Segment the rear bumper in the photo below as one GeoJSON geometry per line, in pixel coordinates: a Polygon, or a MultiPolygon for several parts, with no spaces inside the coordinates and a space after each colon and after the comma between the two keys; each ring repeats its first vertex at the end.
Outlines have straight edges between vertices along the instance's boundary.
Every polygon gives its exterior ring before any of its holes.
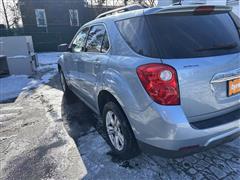
{"type": "Polygon", "coordinates": [[[186,156],[203,151],[207,150],[208,149],[225,143],[230,142],[234,140],[240,136],[240,132],[235,132],[237,133],[233,133],[233,134],[212,142],[206,146],[198,147],[197,146],[189,148],[176,151],[172,150],[168,150],[149,145],[140,141],[138,141],[138,144],[142,152],[149,153],[153,155],[159,155],[164,157],[173,158],[177,158],[186,156]]]}
{"type": "MultiPolygon", "coordinates": [[[[134,133],[136,137],[139,142],[140,147],[144,147],[148,146],[158,150],[161,154],[162,150],[170,152],[172,151],[176,154],[180,151],[189,151],[193,152],[208,148],[223,142],[231,140],[239,136],[240,132],[240,118],[228,123],[213,127],[204,129],[196,129],[191,126],[182,109],[181,106],[161,106],[157,104],[153,103],[144,111],[135,113],[132,112],[129,117],[128,117],[133,128],[134,133]]],[[[180,152],[180,154],[184,153],[186,152],[180,152]]]]}

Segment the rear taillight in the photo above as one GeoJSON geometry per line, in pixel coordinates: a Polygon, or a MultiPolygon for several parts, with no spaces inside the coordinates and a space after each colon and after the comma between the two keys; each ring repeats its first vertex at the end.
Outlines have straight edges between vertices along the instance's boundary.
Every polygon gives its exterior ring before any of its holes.
{"type": "Polygon", "coordinates": [[[156,102],[162,105],[179,105],[180,103],[180,97],[178,85],[177,75],[176,71],[173,67],[163,64],[147,64],[145,65],[139,66],[137,69],[137,73],[140,80],[143,86],[152,99],[156,102]]]}

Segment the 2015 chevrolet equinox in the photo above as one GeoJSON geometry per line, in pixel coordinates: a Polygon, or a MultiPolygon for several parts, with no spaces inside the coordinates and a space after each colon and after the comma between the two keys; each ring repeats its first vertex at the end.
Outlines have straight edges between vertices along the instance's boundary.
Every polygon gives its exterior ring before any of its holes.
{"type": "MultiPolygon", "coordinates": [[[[172,6],[164,8],[132,8],[136,10],[127,11],[127,7],[107,13],[84,25],[77,33],[71,43],[61,57],[58,65],[64,92],[72,91],[95,112],[102,116],[105,131],[108,136],[108,143],[115,154],[122,158],[127,159],[137,155],[139,147],[149,147],[148,150],[155,150],[178,153],[190,152],[214,145],[225,140],[229,140],[238,136],[240,132],[240,45],[239,20],[231,11],[231,7],[223,6],[193,5],[189,6],[172,6]]],[[[66,49],[66,45],[62,45],[62,49],[66,49]]]]}

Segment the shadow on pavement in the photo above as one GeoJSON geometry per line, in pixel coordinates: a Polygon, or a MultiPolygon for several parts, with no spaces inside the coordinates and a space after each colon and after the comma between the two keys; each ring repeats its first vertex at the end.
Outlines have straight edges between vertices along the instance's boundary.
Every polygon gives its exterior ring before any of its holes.
{"type": "Polygon", "coordinates": [[[97,115],[80,100],[76,95],[71,92],[67,94],[64,94],[62,101],[62,108],[61,106],[62,113],[62,117],[65,127],[69,134],[74,140],[76,142],[77,142],[78,138],[82,136],[84,136],[92,132],[97,130],[97,132],[105,138],[104,134],[102,131],[101,124],[102,126],[101,121],[97,115]]]}

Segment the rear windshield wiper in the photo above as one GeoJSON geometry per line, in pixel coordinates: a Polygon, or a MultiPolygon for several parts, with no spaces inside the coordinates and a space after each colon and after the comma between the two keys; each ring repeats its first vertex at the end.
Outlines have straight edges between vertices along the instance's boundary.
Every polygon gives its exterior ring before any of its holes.
{"type": "Polygon", "coordinates": [[[232,44],[218,45],[212,47],[206,48],[197,49],[197,51],[204,51],[219,50],[227,50],[236,48],[238,46],[237,43],[230,43],[232,44]]]}

